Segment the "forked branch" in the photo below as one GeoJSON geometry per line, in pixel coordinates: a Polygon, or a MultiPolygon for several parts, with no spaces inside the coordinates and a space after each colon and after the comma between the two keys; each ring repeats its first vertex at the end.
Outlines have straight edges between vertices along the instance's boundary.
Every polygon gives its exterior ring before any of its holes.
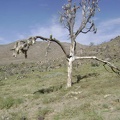
{"type": "Polygon", "coordinates": [[[100,59],[95,56],[89,56],[81,57],[75,56],[74,60],[75,58],[75,60],[82,59],[93,59],[101,62],[105,64],[103,65],[105,68],[105,65],[108,65],[114,73],[116,73],[120,75],[120,68],[117,67],[113,64],[105,60],[100,59]]]}
{"type": "Polygon", "coordinates": [[[94,17],[96,9],[98,9],[99,12],[100,10],[98,6],[98,4],[99,0],[81,0],[80,5],[81,10],[82,8],[82,20],[81,24],[75,34],[75,38],[76,37],[81,33],[84,33],[85,34],[92,30],[95,34],[97,30],[95,27],[94,20],[93,22],[92,17],[94,17]],[[84,31],[89,24],[90,26],[86,32],[83,32],[83,29],[84,31]]]}

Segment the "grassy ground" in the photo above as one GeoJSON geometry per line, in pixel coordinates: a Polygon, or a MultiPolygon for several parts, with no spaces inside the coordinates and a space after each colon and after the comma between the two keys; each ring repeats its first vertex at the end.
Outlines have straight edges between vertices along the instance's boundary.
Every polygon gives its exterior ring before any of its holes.
{"type": "Polygon", "coordinates": [[[1,66],[0,73],[1,77],[0,84],[0,120],[42,120],[43,117],[46,120],[120,120],[120,77],[113,73],[108,73],[101,64],[99,67],[93,67],[89,64],[80,66],[78,68],[74,68],[73,77],[73,87],[66,89],[66,85],[67,73],[65,66],[60,68],[55,69],[48,71],[40,71],[34,67],[30,67],[25,69],[24,64],[20,65],[12,65],[9,68],[1,66]],[[6,72],[6,68],[9,73],[8,75],[6,72]],[[16,68],[19,68],[18,72],[16,68]],[[24,66],[24,71],[22,70],[24,66]],[[15,71],[11,73],[10,71],[15,71]]]}

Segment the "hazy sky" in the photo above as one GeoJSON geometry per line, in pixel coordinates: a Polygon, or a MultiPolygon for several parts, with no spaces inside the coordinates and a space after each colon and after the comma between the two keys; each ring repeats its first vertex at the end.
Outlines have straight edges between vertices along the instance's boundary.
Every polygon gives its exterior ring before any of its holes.
{"type": "MultiPolygon", "coordinates": [[[[31,36],[38,35],[44,36],[45,37],[49,37],[51,33],[56,39],[58,39],[63,42],[70,42],[67,30],[59,23],[59,16],[58,12],[62,10],[62,4],[63,6],[66,2],[67,4],[67,0],[0,0],[0,44],[5,44],[10,43],[17,40],[27,38],[31,36]]],[[[90,33],[83,35],[85,34],[80,34],[77,39],[77,42],[84,44],[90,44],[88,43],[93,42],[96,44],[106,41],[107,41],[119,35],[120,35],[120,0],[100,0],[99,5],[99,6],[101,10],[100,12],[97,11],[95,16],[94,19],[96,24],[97,30],[98,28],[97,34],[90,33]]],[[[79,24],[80,19],[77,18],[81,17],[77,17],[76,23],[79,24]]],[[[73,0],[73,2],[78,2],[81,0],[73,0]]],[[[80,16],[80,10],[77,15],[80,16]]]]}

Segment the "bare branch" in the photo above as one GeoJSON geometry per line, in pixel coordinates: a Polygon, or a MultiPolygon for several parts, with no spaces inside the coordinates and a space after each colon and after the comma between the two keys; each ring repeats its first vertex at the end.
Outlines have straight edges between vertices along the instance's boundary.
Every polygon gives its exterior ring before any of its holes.
{"type": "Polygon", "coordinates": [[[85,34],[89,32],[90,32],[94,25],[94,23],[92,23],[90,27],[89,29],[88,27],[88,30],[84,32],[85,31],[80,31],[85,34]]]}
{"type": "Polygon", "coordinates": [[[50,49],[51,41],[48,41],[48,45],[46,49],[46,53],[45,55],[47,58],[48,53],[50,49]]]}
{"type": "Polygon", "coordinates": [[[67,58],[69,57],[69,53],[68,55],[67,53],[64,46],[62,45],[60,41],[54,38],[55,39],[51,38],[47,38],[40,36],[35,36],[36,39],[38,39],[38,38],[42,40],[54,42],[58,44],[61,48],[67,58]]]}
{"type": "Polygon", "coordinates": [[[79,10],[80,6],[76,6],[75,2],[73,6],[72,4],[72,0],[68,0],[68,4],[66,4],[62,6],[63,12],[61,12],[63,13],[59,12],[60,16],[60,21],[65,27],[66,28],[68,29],[69,33],[69,35],[73,35],[73,30],[75,22],[76,14],[78,8],[79,10]]]}
{"type": "Polygon", "coordinates": [[[89,56],[81,57],[75,56],[75,58],[76,60],[81,59],[93,59],[101,62],[105,64],[102,66],[108,65],[111,69],[112,71],[118,74],[120,74],[120,68],[117,67],[113,64],[105,60],[100,59],[95,56],[89,56]]]}
{"type": "Polygon", "coordinates": [[[88,33],[93,27],[93,32],[96,33],[97,29],[95,28],[95,24],[94,23],[91,19],[94,15],[97,8],[99,11],[98,2],[100,1],[96,0],[81,0],[80,4],[82,11],[82,21],[80,26],[76,32],[75,35],[76,38],[79,34],[80,33],[88,33]],[[83,32],[83,31],[87,26],[87,24],[91,24],[90,30],[89,28],[86,32],[83,32]],[[90,22],[91,20],[92,22],[93,23],[90,22]]]}

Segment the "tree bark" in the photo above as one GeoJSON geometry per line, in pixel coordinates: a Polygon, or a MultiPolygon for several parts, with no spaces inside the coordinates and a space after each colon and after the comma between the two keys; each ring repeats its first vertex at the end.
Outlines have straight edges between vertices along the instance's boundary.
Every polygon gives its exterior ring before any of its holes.
{"type": "Polygon", "coordinates": [[[71,57],[68,61],[68,74],[67,83],[67,87],[71,87],[72,85],[72,66],[73,62],[71,57]]]}
{"type": "Polygon", "coordinates": [[[75,56],[76,45],[76,41],[75,43],[74,37],[73,40],[71,37],[72,41],[71,39],[70,53],[68,60],[68,76],[67,83],[67,87],[71,87],[72,85],[72,74],[73,62],[75,59],[74,55],[75,56]]]}

